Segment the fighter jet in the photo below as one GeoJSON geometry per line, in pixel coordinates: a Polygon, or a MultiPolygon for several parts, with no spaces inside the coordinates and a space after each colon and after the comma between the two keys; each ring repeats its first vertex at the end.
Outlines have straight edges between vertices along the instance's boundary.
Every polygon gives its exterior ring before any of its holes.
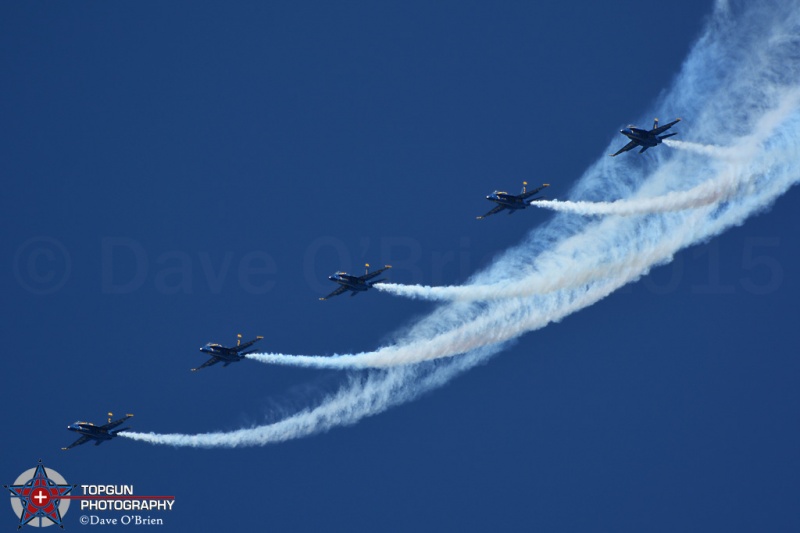
{"type": "Polygon", "coordinates": [[[81,445],[93,439],[96,446],[117,436],[117,434],[131,428],[127,428],[114,429],[131,417],[133,417],[133,414],[126,414],[126,416],[112,422],[111,418],[114,413],[108,412],[108,423],[104,425],[98,426],[89,422],[78,421],[66,427],[69,430],[82,434],[80,438],[67,447],[62,448],[62,450],[68,450],[76,446],[81,445]]]}
{"type": "Polygon", "coordinates": [[[682,119],[680,118],[663,126],[659,127],[657,118],[654,119],[653,129],[649,130],[640,129],[630,125],[619,132],[632,140],[627,144],[614,154],[609,154],[613,157],[630,150],[638,146],[642,147],[639,153],[642,153],[650,147],[654,147],[661,143],[666,138],[676,135],[677,132],[664,135],[660,135],[682,119]]]}
{"type": "Polygon", "coordinates": [[[539,197],[528,200],[531,196],[536,194],[543,189],[550,186],[544,183],[542,186],[531,191],[526,191],[527,183],[525,180],[521,194],[515,195],[502,191],[495,191],[486,197],[486,199],[499,204],[485,214],[476,218],[479,220],[497,213],[505,209],[509,209],[509,214],[512,214],[518,210],[523,209],[529,206],[531,202],[544,199],[544,197],[539,197]]]}
{"type": "Polygon", "coordinates": [[[237,333],[237,345],[232,347],[225,347],[219,344],[209,343],[199,349],[200,351],[211,355],[211,359],[196,368],[190,370],[194,372],[202,368],[210,366],[223,361],[225,367],[232,363],[240,361],[248,354],[256,352],[258,350],[242,351],[264,338],[258,335],[255,339],[241,344],[242,335],[237,333]]]}
{"type": "Polygon", "coordinates": [[[330,298],[341,294],[348,290],[352,292],[351,296],[354,296],[361,292],[368,290],[375,284],[386,280],[384,279],[369,281],[383,272],[391,268],[391,265],[385,265],[385,267],[370,273],[369,270],[369,264],[365,264],[366,270],[364,276],[358,276],[350,275],[345,272],[339,271],[327,278],[341,285],[329,295],[319,298],[321,300],[326,300],[330,298]]]}

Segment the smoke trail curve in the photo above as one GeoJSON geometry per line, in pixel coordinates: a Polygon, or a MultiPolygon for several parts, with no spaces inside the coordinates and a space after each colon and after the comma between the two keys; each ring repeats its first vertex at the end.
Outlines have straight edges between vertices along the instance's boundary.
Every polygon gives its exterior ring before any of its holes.
{"type": "MultiPolygon", "coordinates": [[[[743,137],[737,145],[726,148],[679,141],[664,141],[671,146],[718,158],[733,164],[719,166],[717,176],[707,180],[687,191],[671,191],[657,197],[638,197],[610,202],[566,201],[533,202],[533,205],[584,215],[613,215],[626,216],[665,213],[711,205],[727,200],[736,192],[752,194],[753,179],[756,174],[765,172],[769,167],[786,164],[796,155],[791,149],[774,154],[768,161],[759,161],[757,148],[784,123],[780,122],[793,114],[800,100],[800,93],[790,90],[777,109],[765,115],[754,133],[743,137]],[[762,168],[756,169],[758,163],[762,168]]],[[[661,246],[662,251],[650,250],[645,257],[640,253],[633,257],[624,257],[615,262],[592,265],[584,259],[574,260],[574,250],[562,250],[554,268],[539,268],[550,272],[546,277],[534,272],[519,279],[485,284],[478,283],[458,286],[435,287],[422,285],[378,284],[375,288],[399,296],[431,300],[458,301],[488,300],[544,294],[563,289],[582,285],[592,280],[609,276],[621,268],[636,266],[646,273],[648,266],[657,265],[675,253],[679,249],[661,246]]]]}
{"type": "MultiPolygon", "coordinates": [[[[670,91],[659,101],[659,110],[669,113],[679,110],[691,119],[693,140],[712,139],[726,147],[745,141],[777,109],[784,109],[778,124],[744,161],[724,163],[748,178],[729,196],[696,208],[597,220],[562,214],[532,233],[523,244],[508,251],[484,272],[475,275],[466,287],[512,287],[521,278],[545,285],[563,267],[575,268],[577,280],[562,279],[563,287],[556,286],[549,292],[482,301],[455,301],[442,306],[398,336],[396,343],[365,354],[324,358],[271,355],[252,355],[274,363],[351,367],[398,365],[382,370],[369,370],[352,374],[345,385],[318,405],[273,424],[234,431],[192,435],[127,432],[123,437],[159,444],[204,447],[258,445],[296,438],[351,423],[412,399],[491,357],[518,335],[594,303],[624,284],[646,274],[652,266],[669,262],[676,250],[707,239],[765,209],[799,179],[800,117],[790,91],[797,85],[800,57],[800,9],[787,3],[760,4],[734,16],[734,7],[721,2],[670,91]],[[719,117],[737,117],[733,124],[721,123],[719,117]]],[[[613,167],[605,157],[590,168],[572,192],[575,200],[602,201],[663,196],[675,191],[689,191],[710,179],[718,179],[723,169],[715,157],[675,146],[668,156],[661,150],[648,159],[615,160],[613,167]]]]}
{"type": "MultiPolygon", "coordinates": [[[[457,290],[474,295],[504,292],[510,297],[506,302],[492,302],[472,320],[449,328],[434,335],[396,343],[371,352],[329,357],[274,354],[251,354],[250,358],[266,363],[325,368],[379,368],[457,355],[480,347],[510,340],[526,332],[536,330],[598,301],[629,282],[637,280],[654,266],[670,261],[676,252],[689,245],[711,237],[733,225],[741,223],[747,216],[769,204],[799,179],[800,175],[792,165],[800,154],[800,143],[785,144],[778,139],[787,126],[800,126],[800,93],[792,89],[782,96],[776,108],[764,114],[757,129],[764,130],[764,124],[768,125],[767,135],[748,136],[760,145],[769,140],[772,152],[755,150],[753,159],[745,161],[745,170],[724,169],[712,182],[716,191],[720,181],[733,181],[739,195],[729,195],[700,209],[675,215],[668,231],[664,231],[665,218],[653,216],[662,212],[660,208],[645,218],[629,224],[619,219],[609,219],[575,236],[579,243],[575,248],[589,247],[567,269],[562,261],[545,263],[539,260],[539,267],[530,277],[533,283],[556,283],[545,295],[519,289],[530,280],[517,281],[498,292],[497,286],[467,286],[457,290]],[[602,234],[625,237],[614,241],[614,257],[604,258],[599,267],[595,260],[607,253],[608,240],[601,238],[602,234]],[[730,179],[739,174],[746,176],[745,180],[730,179]]],[[[671,195],[667,194],[645,203],[670,202],[671,195]]],[[[664,179],[674,179],[673,175],[667,171],[664,179]]]]}

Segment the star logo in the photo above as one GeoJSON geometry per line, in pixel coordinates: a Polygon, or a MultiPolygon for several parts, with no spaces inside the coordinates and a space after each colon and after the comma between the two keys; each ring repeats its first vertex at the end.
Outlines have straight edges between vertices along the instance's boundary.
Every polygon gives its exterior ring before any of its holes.
{"type": "Polygon", "coordinates": [[[40,459],[38,465],[19,476],[13,485],[4,485],[12,495],[12,507],[19,516],[18,530],[28,524],[37,527],[46,527],[54,524],[60,526],[63,530],[62,518],[69,506],[69,499],[62,501],[62,497],[70,493],[77,485],[69,485],[61,475],[52,470],[48,473],[40,459]]]}

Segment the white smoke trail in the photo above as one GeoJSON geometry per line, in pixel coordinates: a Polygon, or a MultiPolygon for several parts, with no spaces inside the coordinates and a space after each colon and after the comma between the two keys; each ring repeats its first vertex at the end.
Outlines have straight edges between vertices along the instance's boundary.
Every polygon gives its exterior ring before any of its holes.
{"type": "Polygon", "coordinates": [[[721,175],[717,178],[703,183],[687,191],[673,191],[659,197],[627,200],[619,200],[612,202],[600,202],[543,200],[531,204],[541,208],[583,215],[608,215],[627,216],[649,214],[664,213],[700,207],[716,203],[726,199],[736,192],[739,184],[732,168],[731,171],[721,175]]]}
{"type": "MultiPolygon", "coordinates": [[[[663,213],[701,207],[725,200],[736,192],[738,188],[746,183],[750,175],[741,171],[748,161],[757,155],[756,147],[770,134],[775,126],[772,120],[762,120],[762,125],[757,129],[757,133],[742,139],[734,146],[726,147],[667,139],[663,141],[666,145],[680,150],[684,150],[718,159],[717,175],[686,191],[671,191],[659,196],[648,198],[635,197],[608,202],[542,200],[531,202],[532,206],[555,211],[587,215],[609,215],[626,216],[663,213]]],[[[778,113],[784,119],[788,111],[784,105],[778,113]]]]}
{"type": "Polygon", "coordinates": [[[598,301],[621,286],[646,274],[653,266],[668,262],[679,249],[710,238],[764,209],[800,179],[800,115],[794,90],[800,80],[800,7],[790,2],[747,4],[747,12],[737,15],[732,2],[720,2],[706,31],[692,51],[672,89],[665,94],[658,108],[669,115],[679,110],[694,124],[688,133],[694,139],[711,139],[725,146],[748,145],[753,151],[737,161],[672,142],[673,152],[658,151],[650,158],[604,158],[587,171],[573,193],[576,200],[607,201],[614,197],[628,201],[666,197],[674,204],[690,200],[669,195],[677,191],[694,191],[705,182],[735,181],[736,185],[709,203],[633,216],[585,219],[564,213],[533,233],[525,243],[511,250],[464,287],[457,288],[464,300],[479,300],[500,291],[504,297],[482,301],[457,301],[444,305],[410,328],[397,342],[373,352],[324,358],[255,353],[249,357],[271,363],[343,368],[392,367],[359,374],[321,404],[273,424],[230,432],[195,435],[123,433],[126,438],[180,446],[233,446],[258,445],[300,437],[356,421],[418,396],[493,355],[508,341],[598,301]],[[752,140],[762,134],[760,143],[752,140]]]}
{"type": "Polygon", "coordinates": [[[664,139],[663,144],[670,147],[694,152],[694,153],[722,159],[735,160],[746,159],[746,155],[740,152],[737,148],[731,147],[722,147],[713,145],[682,141],[674,139],[664,139]]]}
{"type": "MultiPolygon", "coordinates": [[[[536,201],[532,205],[582,215],[611,215],[626,216],[656,214],[696,208],[727,201],[736,193],[750,195],[756,177],[775,167],[788,163],[795,157],[795,152],[788,145],[784,151],[773,148],[768,154],[759,149],[770,137],[781,133],[781,128],[795,120],[800,99],[800,91],[789,89],[775,108],[763,115],[751,134],[742,137],[736,145],[726,148],[695,143],[672,141],[671,146],[719,158],[715,166],[716,175],[686,191],[671,191],[656,197],[637,197],[612,202],[564,201],[536,201]]],[[[607,277],[624,268],[634,268],[646,271],[652,266],[663,263],[681,248],[691,243],[683,244],[678,248],[667,246],[666,241],[660,243],[657,249],[625,255],[612,262],[593,264],[584,257],[575,255],[575,244],[568,239],[557,249],[538,259],[540,268],[519,279],[490,284],[470,284],[462,286],[433,287],[421,285],[379,284],[375,286],[379,290],[406,297],[434,300],[467,301],[488,300],[546,294],[555,291],[583,285],[595,279],[607,277]],[[544,263],[554,255],[557,260],[549,266],[544,263]]],[[[793,175],[787,175],[784,179],[795,181],[793,175]]],[[[748,212],[742,211],[742,217],[748,216],[748,212]]]]}
{"type": "MultiPolygon", "coordinates": [[[[537,207],[557,211],[592,216],[607,215],[628,216],[664,213],[696,208],[718,203],[727,200],[743,187],[748,186],[756,173],[763,172],[776,163],[774,159],[761,159],[756,148],[781,124],[773,124],[771,120],[773,113],[764,121],[771,129],[759,128],[759,135],[751,135],[734,147],[724,148],[708,145],[675,141],[669,142],[670,146],[729,160],[718,171],[716,176],[686,191],[671,191],[657,197],[624,199],[610,202],[541,200],[530,203],[537,207]]],[[[787,94],[777,112],[784,119],[789,119],[796,109],[798,102],[797,93],[793,91],[787,94]]]]}
{"type": "Polygon", "coordinates": [[[430,390],[440,387],[459,373],[485,361],[500,349],[500,346],[476,351],[451,362],[430,367],[423,365],[397,367],[384,371],[372,371],[363,376],[351,376],[347,384],[317,407],[305,410],[273,424],[225,432],[217,432],[191,435],[146,433],[127,431],[118,435],[138,441],[174,446],[210,448],[215,447],[238,447],[262,445],[281,442],[326,431],[334,427],[353,424],[365,417],[377,414],[393,406],[409,401],[430,390]]]}

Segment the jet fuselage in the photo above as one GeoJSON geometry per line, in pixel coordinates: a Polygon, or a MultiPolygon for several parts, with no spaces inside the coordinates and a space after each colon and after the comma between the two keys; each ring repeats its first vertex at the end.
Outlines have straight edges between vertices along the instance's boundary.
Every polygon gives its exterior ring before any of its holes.
{"type": "Polygon", "coordinates": [[[649,147],[655,147],[663,141],[656,135],[647,130],[640,129],[630,126],[622,130],[619,131],[631,140],[636,141],[639,145],[649,147]]]}
{"type": "Polygon", "coordinates": [[[85,422],[78,421],[66,427],[68,430],[76,432],[96,440],[109,440],[115,436],[110,434],[107,430],[101,428],[91,423],[85,422]]]}
{"type": "Polygon", "coordinates": [[[328,279],[348,288],[349,290],[356,291],[366,291],[372,287],[366,283],[361,281],[359,277],[340,272],[338,272],[328,277],[328,279]]]}
{"type": "Polygon", "coordinates": [[[485,198],[509,209],[523,209],[527,207],[528,203],[524,200],[515,195],[508,194],[507,192],[496,191],[485,198]]]}
{"type": "Polygon", "coordinates": [[[112,413],[109,413],[108,423],[103,425],[97,425],[89,422],[81,421],[77,421],[67,426],[67,429],[80,434],[80,438],[69,446],[62,448],[62,450],[68,450],[76,446],[82,445],[91,440],[96,446],[115,437],[121,432],[129,429],[129,427],[114,429],[133,416],[132,414],[128,414],[124,417],[114,421],[111,420],[112,413]]]}
{"type": "Polygon", "coordinates": [[[199,349],[200,351],[207,354],[212,355],[226,362],[236,362],[242,360],[245,356],[239,355],[237,351],[233,349],[216,344],[209,343],[199,349]]]}

